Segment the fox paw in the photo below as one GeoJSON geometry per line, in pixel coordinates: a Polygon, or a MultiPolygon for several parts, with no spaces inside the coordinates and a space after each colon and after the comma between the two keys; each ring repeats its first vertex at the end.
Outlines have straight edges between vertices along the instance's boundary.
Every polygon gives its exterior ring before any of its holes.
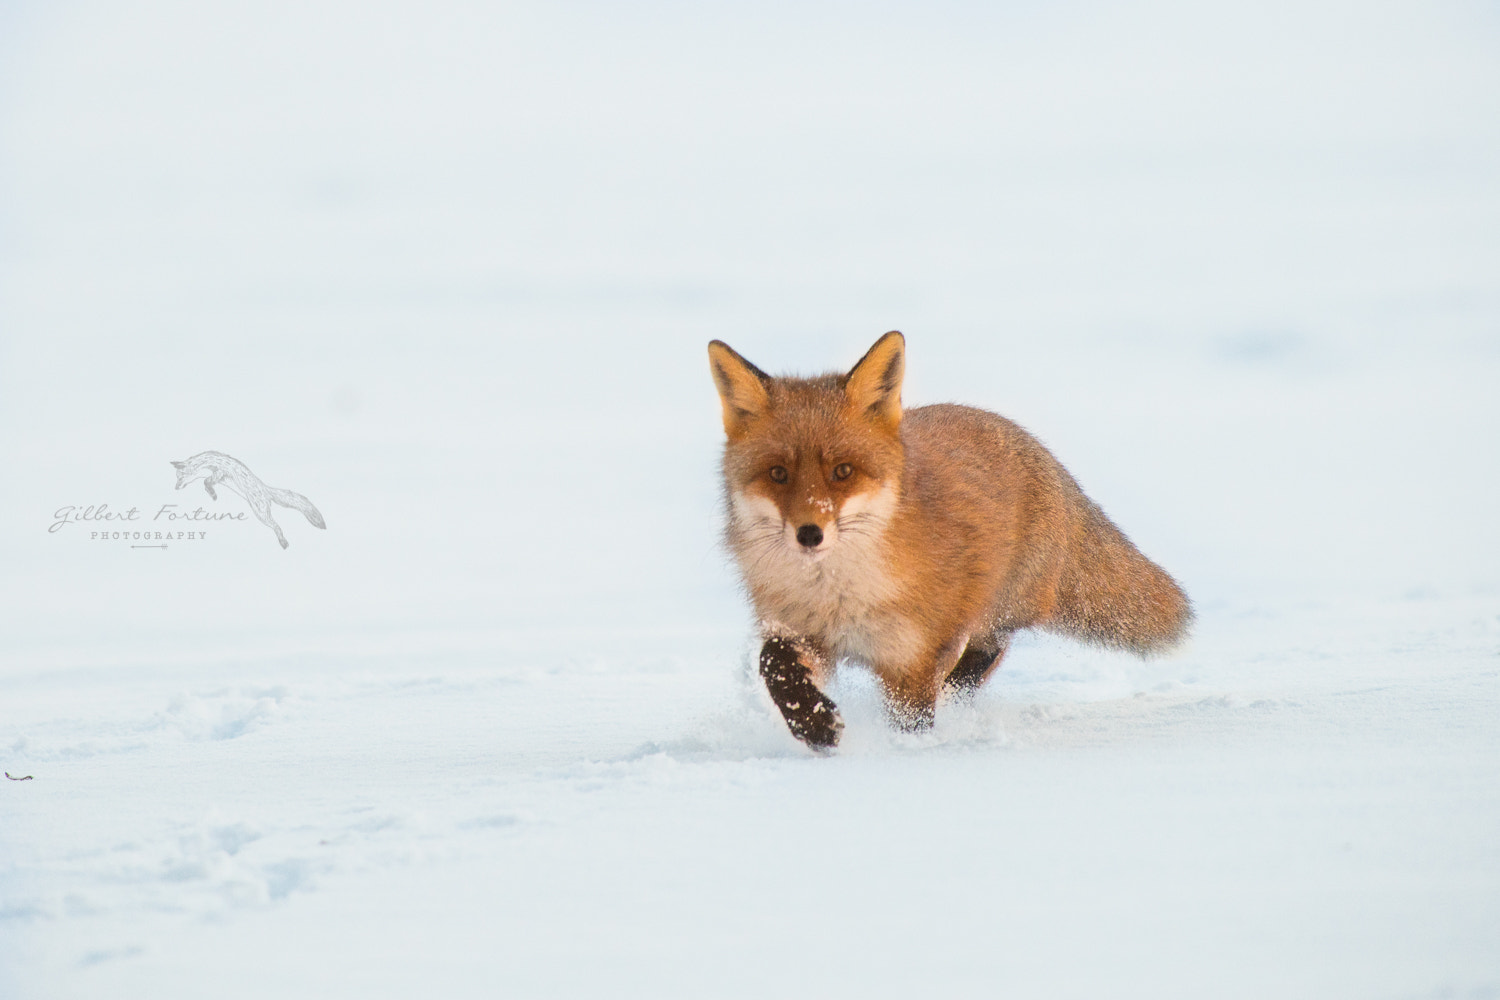
{"type": "Polygon", "coordinates": [[[933,727],[935,719],[935,711],[933,705],[912,705],[892,702],[887,708],[889,718],[892,724],[898,731],[908,734],[920,734],[930,731],[933,727]]]}
{"type": "Polygon", "coordinates": [[[835,704],[819,692],[811,700],[810,705],[801,702],[779,706],[790,731],[793,735],[814,750],[827,751],[836,747],[842,732],[844,724],[835,704]]]}

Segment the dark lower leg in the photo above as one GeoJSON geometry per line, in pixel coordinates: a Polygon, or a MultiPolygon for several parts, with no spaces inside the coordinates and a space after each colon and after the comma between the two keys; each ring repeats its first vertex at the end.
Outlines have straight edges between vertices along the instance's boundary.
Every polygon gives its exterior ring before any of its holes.
{"type": "Polygon", "coordinates": [[[806,666],[801,662],[794,642],[781,638],[770,638],[763,645],[759,660],[759,669],[769,692],[793,735],[814,749],[830,749],[837,745],[843,725],[835,704],[815,686],[806,666]]]}
{"type": "Polygon", "coordinates": [[[960,696],[973,694],[997,668],[1009,645],[1011,636],[1008,632],[995,639],[984,643],[970,643],[944,681],[945,689],[960,696]]]}

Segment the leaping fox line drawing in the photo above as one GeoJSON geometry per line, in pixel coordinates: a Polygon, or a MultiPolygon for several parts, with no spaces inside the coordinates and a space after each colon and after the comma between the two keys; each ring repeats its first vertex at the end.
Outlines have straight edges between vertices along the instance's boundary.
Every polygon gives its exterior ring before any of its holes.
{"type": "Polygon", "coordinates": [[[863,662],[879,679],[893,723],[906,730],[928,729],[940,695],[969,696],[995,672],[1017,630],[1040,629],[1144,656],[1166,651],[1188,635],[1193,607],[1177,582],[1136,548],[1038,440],[1013,422],[985,410],[949,404],[902,408],[905,339],[895,330],[883,336],[847,374],[835,372],[811,378],[770,376],[718,340],[709,345],[711,372],[721,400],[726,441],[723,464],[727,540],[760,623],[760,674],[793,735],[817,751],[835,747],[844,723],[825,689],[839,661],[863,662]]]}
{"type": "Polygon", "coordinates": [[[218,500],[215,485],[223,484],[246,500],[256,517],[274,531],[282,548],[286,549],[289,544],[280,527],[271,516],[271,503],[300,511],[315,528],[324,529],[326,525],[322,515],[306,497],[293,491],[268,486],[241,462],[226,454],[215,451],[204,451],[184,461],[171,461],[177,475],[176,489],[180,490],[200,477],[210,498],[218,500]]]}

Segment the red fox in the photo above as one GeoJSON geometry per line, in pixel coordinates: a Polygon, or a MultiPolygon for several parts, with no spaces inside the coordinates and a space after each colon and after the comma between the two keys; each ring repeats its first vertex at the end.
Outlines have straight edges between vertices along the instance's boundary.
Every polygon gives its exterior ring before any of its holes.
{"type": "Polygon", "coordinates": [[[176,489],[180,490],[196,479],[203,478],[205,489],[211,498],[218,500],[214,486],[222,483],[245,499],[258,519],[273,530],[282,548],[286,549],[289,544],[280,527],[272,518],[270,507],[272,503],[300,511],[313,526],[322,529],[326,527],[323,516],[306,497],[294,491],[267,486],[241,462],[226,454],[213,451],[204,451],[184,461],[171,461],[177,476],[176,489]]]}
{"type": "Polygon", "coordinates": [[[708,345],[727,438],[723,459],[727,540],[761,625],[760,673],[792,734],[817,751],[836,747],[844,722],[823,689],[841,659],[867,664],[881,683],[892,722],[909,731],[931,727],[939,693],[971,694],[996,670],[1016,630],[1038,628],[1142,655],[1165,651],[1184,638],[1194,617],[1190,602],[1174,579],[1139,552],[1041,443],[1017,425],[985,410],[945,403],[902,410],[905,338],[896,330],[884,335],[847,374],[832,373],[812,378],[770,377],[719,340],[708,345]]]}

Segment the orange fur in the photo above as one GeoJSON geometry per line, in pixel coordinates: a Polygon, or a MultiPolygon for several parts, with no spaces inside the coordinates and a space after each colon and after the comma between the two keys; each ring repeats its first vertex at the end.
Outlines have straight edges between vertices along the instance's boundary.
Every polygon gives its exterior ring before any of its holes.
{"type": "Polygon", "coordinates": [[[723,463],[728,514],[726,533],[767,641],[761,664],[775,699],[784,680],[780,706],[794,732],[816,748],[836,744],[841,723],[823,695],[818,718],[802,718],[808,699],[784,675],[802,669],[813,684],[824,685],[839,659],[866,663],[882,682],[895,721],[911,729],[929,725],[943,683],[963,691],[977,686],[995,669],[1016,629],[1039,628],[1143,655],[1166,650],[1184,638],[1192,619],[1191,605],[1174,579],[1140,553],[1035,438],[1007,419],[979,409],[949,404],[901,409],[904,339],[894,331],[883,336],[849,373],[806,378],[771,378],[717,340],[708,348],[728,440],[723,463]]]}

